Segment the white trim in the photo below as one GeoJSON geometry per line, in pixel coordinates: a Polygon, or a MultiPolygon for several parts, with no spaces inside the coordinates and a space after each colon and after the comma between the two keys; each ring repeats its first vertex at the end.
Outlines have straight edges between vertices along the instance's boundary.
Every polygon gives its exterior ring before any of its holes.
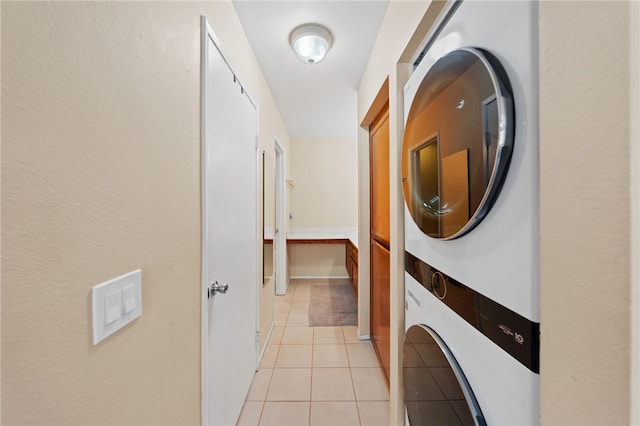
{"type": "Polygon", "coordinates": [[[272,335],[275,326],[275,322],[274,320],[271,324],[269,331],[267,334],[267,337],[265,341],[266,342],[263,346],[262,351],[259,351],[258,358],[258,364],[256,368],[257,372],[259,368],[259,365],[266,351],[268,344],[269,341],[272,335]]]}
{"type": "MultiPolygon", "coordinates": [[[[255,310],[256,314],[255,323],[255,332],[256,336],[255,343],[255,370],[257,371],[261,359],[260,352],[260,340],[259,336],[260,330],[260,292],[264,279],[262,267],[263,267],[263,243],[262,220],[258,210],[262,207],[261,198],[263,196],[261,182],[262,152],[259,147],[259,112],[257,107],[252,103],[256,111],[256,132],[254,149],[255,161],[254,167],[255,195],[255,229],[256,256],[254,264],[256,269],[255,274],[256,280],[254,284],[256,288],[255,291],[255,310]]],[[[245,90],[245,95],[251,100],[245,90]]]]}
{"type": "Polygon", "coordinates": [[[302,239],[306,240],[339,239],[348,239],[358,248],[358,227],[294,227],[287,233],[287,239],[291,240],[302,239]]]}
{"type": "Polygon", "coordinates": [[[359,330],[358,328],[357,331],[359,340],[363,341],[370,340],[370,335],[368,334],[364,335],[360,335],[359,330]]]}
{"type": "MultiPolygon", "coordinates": [[[[207,235],[207,224],[205,220],[206,210],[206,178],[205,174],[206,158],[204,154],[206,141],[206,118],[207,66],[209,59],[207,46],[211,31],[205,16],[201,16],[201,65],[200,70],[201,74],[200,101],[201,112],[200,110],[201,164],[201,241],[202,259],[207,258],[206,242],[205,235],[207,235]]],[[[206,273],[206,266],[205,262],[201,261],[201,280],[200,284],[201,288],[201,421],[203,425],[208,424],[208,416],[206,400],[207,392],[206,386],[207,368],[206,358],[207,353],[208,317],[208,313],[206,273]]]]}
{"type": "Polygon", "coordinates": [[[288,286],[287,273],[287,246],[286,242],[287,234],[286,226],[287,198],[287,184],[286,173],[287,155],[286,150],[277,137],[274,138],[276,171],[276,228],[280,231],[275,237],[276,256],[274,266],[276,280],[275,285],[275,294],[282,295],[286,294],[288,286]]]}

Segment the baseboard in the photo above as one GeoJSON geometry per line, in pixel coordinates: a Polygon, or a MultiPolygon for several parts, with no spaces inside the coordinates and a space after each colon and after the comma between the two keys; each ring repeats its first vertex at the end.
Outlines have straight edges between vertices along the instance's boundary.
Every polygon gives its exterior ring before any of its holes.
{"type": "Polygon", "coordinates": [[[257,372],[260,365],[265,352],[266,352],[267,347],[275,325],[275,321],[273,321],[270,328],[264,345],[260,353],[257,361],[256,370],[257,372]]]}
{"type": "Polygon", "coordinates": [[[363,341],[366,340],[371,340],[370,336],[369,334],[365,335],[361,335],[360,333],[359,326],[357,329],[357,332],[359,340],[363,341]]]}
{"type": "Polygon", "coordinates": [[[349,279],[351,278],[347,275],[343,276],[292,276],[291,275],[290,280],[294,280],[294,279],[298,280],[302,280],[323,279],[349,279]]]}

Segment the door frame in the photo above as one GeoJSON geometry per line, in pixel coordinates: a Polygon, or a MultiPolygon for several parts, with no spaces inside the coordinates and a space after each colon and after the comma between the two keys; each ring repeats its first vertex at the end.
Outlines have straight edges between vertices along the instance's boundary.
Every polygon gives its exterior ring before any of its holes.
{"type": "MultiPolygon", "coordinates": [[[[234,68],[229,61],[227,56],[222,48],[221,43],[205,16],[201,14],[200,21],[201,42],[200,87],[200,148],[201,224],[201,278],[200,283],[201,315],[201,421],[203,425],[209,424],[207,401],[207,364],[208,358],[207,347],[208,325],[208,285],[206,271],[207,246],[206,241],[207,229],[206,212],[206,173],[207,169],[206,152],[207,131],[206,120],[207,107],[206,96],[208,83],[207,78],[207,67],[209,58],[208,41],[211,40],[236,79],[234,68]]],[[[260,157],[258,148],[259,132],[259,108],[245,88],[241,85],[242,90],[256,110],[256,137],[254,151],[254,174],[256,193],[254,194],[256,201],[256,206],[260,206],[259,175],[259,167],[260,157]]],[[[256,280],[256,288],[254,305],[256,310],[255,339],[255,367],[257,371],[260,354],[259,349],[259,288],[261,281],[256,280]]],[[[260,223],[258,211],[255,215],[254,231],[256,244],[261,243],[263,239],[259,236],[260,228],[260,223]]],[[[260,252],[256,246],[255,276],[260,277],[260,264],[259,260],[260,252]]]]}
{"type": "Polygon", "coordinates": [[[276,197],[276,229],[279,231],[274,235],[276,251],[275,264],[275,293],[278,295],[285,295],[288,287],[286,232],[287,234],[286,221],[287,189],[286,180],[286,150],[276,137],[274,140],[275,152],[275,163],[276,175],[275,179],[276,197]]]}

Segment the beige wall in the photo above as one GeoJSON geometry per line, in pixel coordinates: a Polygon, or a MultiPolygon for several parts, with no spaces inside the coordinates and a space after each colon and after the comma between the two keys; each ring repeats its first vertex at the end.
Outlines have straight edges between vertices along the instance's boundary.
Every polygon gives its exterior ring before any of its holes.
{"type": "MultiPolygon", "coordinates": [[[[631,307],[632,311],[631,392],[630,398],[631,402],[631,424],[640,425],[640,96],[632,96],[631,101],[630,119],[631,125],[631,154],[630,158],[631,164],[631,199],[632,249],[631,253],[632,273],[631,307]]],[[[640,93],[640,2],[631,2],[630,26],[631,32],[630,54],[631,58],[630,76],[631,78],[630,93],[640,93]]]]}
{"type": "Polygon", "coordinates": [[[345,264],[346,254],[346,249],[344,244],[288,244],[288,252],[291,278],[318,278],[322,277],[337,278],[348,278],[348,275],[345,264]]]}
{"type": "Polygon", "coordinates": [[[629,88],[629,2],[540,2],[540,89],[541,277],[541,419],[544,424],[629,424],[630,354],[630,143],[629,108],[631,96],[629,88]]]}
{"type": "MultiPolygon", "coordinates": [[[[290,211],[292,218],[289,222],[290,228],[355,228],[358,222],[357,207],[358,190],[357,173],[357,144],[355,139],[297,139],[291,141],[289,155],[291,170],[289,178],[294,180],[295,184],[290,191],[290,211]]],[[[321,245],[293,244],[288,246],[289,271],[292,278],[303,277],[348,277],[345,265],[345,245],[321,245]]]]}
{"type": "Polygon", "coordinates": [[[295,180],[295,185],[291,190],[291,202],[290,211],[293,216],[290,222],[291,228],[302,227],[356,227],[358,222],[357,211],[357,145],[355,139],[292,139],[289,155],[291,166],[290,178],[295,180]]]}
{"type": "MultiPolygon", "coordinates": [[[[638,93],[630,90],[629,73],[631,64],[638,70],[637,58],[629,65],[629,2],[540,2],[541,118],[541,158],[542,362],[542,420],[544,424],[624,424],[630,421],[630,268],[629,133],[630,101],[635,102],[636,142],[638,93]]],[[[391,117],[396,116],[396,121],[391,123],[392,146],[398,143],[401,112],[401,90],[406,74],[406,67],[394,63],[405,62],[415,50],[410,47],[403,51],[408,40],[405,31],[413,32],[415,16],[408,12],[415,4],[392,1],[383,26],[396,31],[381,32],[361,84],[358,96],[359,120],[365,116],[385,78],[389,75],[391,117]]],[[[360,198],[360,288],[368,282],[368,255],[365,244],[368,238],[368,186],[364,180],[367,172],[366,131],[359,132],[360,198]]],[[[391,424],[402,423],[399,378],[391,372],[391,424]]],[[[392,328],[399,333],[403,319],[401,285],[392,285],[392,328]]],[[[429,19],[424,19],[408,44],[415,46],[430,27],[429,19]]],[[[402,216],[392,208],[392,233],[402,233],[402,216]]],[[[392,282],[402,283],[401,270],[392,271],[392,282]]],[[[392,172],[392,191],[398,191],[397,174],[392,172]]],[[[360,328],[365,322],[364,313],[361,305],[360,328]]],[[[403,198],[392,195],[398,208],[403,198]]],[[[635,33],[637,38],[638,17],[634,15],[635,33]]],[[[433,3],[424,18],[437,7],[433,3]]],[[[398,268],[401,258],[391,263],[398,268]]],[[[638,378],[633,391],[638,395],[638,378]]]]}
{"type": "MultiPolygon", "coordinates": [[[[186,3],[63,2],[59,3],[2,2],[2,424],[196,424],[200,423],[200,256],[200,15],[207,15],[241,81],[259,106],[261,146],[272,146],[274,136],[288,146],[288,137],[230,2],[186,3]],[[142,268],[143,316],[95,347],[91,343],[91,286],[136,268],[142,268]]],[[[264,297],[273,297],[273,286],[262,291],[264,297]]]]}

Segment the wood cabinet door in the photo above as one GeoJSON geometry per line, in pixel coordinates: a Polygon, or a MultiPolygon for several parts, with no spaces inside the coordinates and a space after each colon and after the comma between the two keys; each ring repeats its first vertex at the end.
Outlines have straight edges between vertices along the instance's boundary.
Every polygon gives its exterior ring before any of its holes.
{"type": "Polygon", "coordinates": [[[371,260],[370,313],[371,327],[370,334],[373,345],[388,380],[390,372],[390,232],[389,214],[390,208],[389,183],[389,117],[387,104],[370,127],[370,197],[371,223],[370,241],[371,249],[371,260]]]}
{"type": "Polygon", "coordinates": [[[370,178],[371,222],[371,233],[373,238],[388,248],[390,240],[390,229],[389,214],[390,206],[389,183],[389,130],[388,109],[385,109],[373,124],[370,131],[370,178]]]}
{"type": "Polygon", "coordinates": [[[390,368],[390,251],[378,243],[374,241],[371,244],[371,258],[372,262],[371,277],[371,339],[387,377],[389,380],[390,368]]]}

